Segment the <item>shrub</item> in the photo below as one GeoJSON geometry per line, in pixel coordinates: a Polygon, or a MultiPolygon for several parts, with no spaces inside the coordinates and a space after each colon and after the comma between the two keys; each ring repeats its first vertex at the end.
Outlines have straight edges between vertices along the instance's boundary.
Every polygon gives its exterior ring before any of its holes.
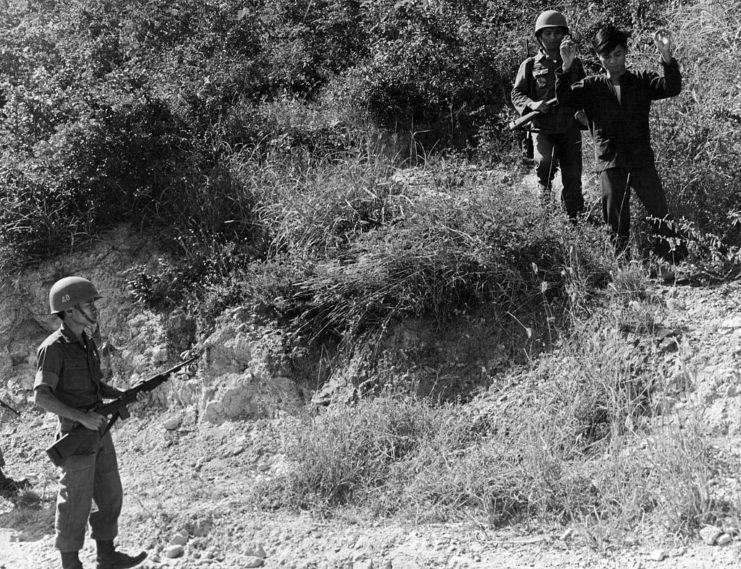
{"type": "MultiPolygon", "coordinates": [[[[626,336],[620,317],[610,305],[594,320],[577,328],[559,350],[536,361],[532,367],[499,377],[489,390],[465,405],[441,404],[388,392],[348,404],[335,404],[311,418],[304,417],[286,429],[284,451],[291,467],[284,474],[256,486],[255,493],[261,503],[273,507],[327,509],[342,504],[357,506],[376,516],[401,516],[417,523],[475,520],[487,528],[513,522],[578,523],[588,544],[599,547],[628,538],[636,524],[648,518],[661,522],[669,533],[691,534],[700,524],[712,522],[722,505],[710,486],[712,460],[704,433],[692,420],[670,427],[661,421],[663,386],[650,346],[659,327],[645,327],[626,336]]],[[[617,301],[638,310],[654,311],[659,305],[651,300],[639,307],[633,292],[617,301]]]]}
{"type": "Polygon", "coordinates": [[[375,165],[359,164],[351,170],[346,163],[339,172],[355,172],[359,177],[347,183],[344,177],[334,178],[331,170],[271,196],[275,201],[262,207],[265,224],[274,228],[273,249],[294,256],[294,278],[287,290],[258,293],[262,299],[280,298],[280,312],[294,314],[294,325],[306,337],[317,339],[325,335],[351,339],[368,330],[381,331],[392,321],[414,315],[434,315],[441,324],[457,312],[484,303],[495,303],[501,313],[548,298],[582,304],[589,288],[603,284],[609,262],[602,236],[586,230],[581,236],[568,227],[562,217],[533,217],[534,203],[517,194],[518,188],[494,185],[487,187],[483,181],[466,180],[454,160],[411,173],[414,183],[407,186],[401,179],[379,178],[375,165]]]}
{"type": "Polygon", "coordinates": [[[741,23],[741,7],[710,0],[703,0],[691,5],[675,6],[666,16],[676,27],[677,56],[682,65],[684,82],[682,94],[655,114],[652,126],[655,135],[661,173],[666,183],[668,198],[673,211],[693,222],[700,231],[714,233],[727,244],[739,245],[739,233],[732,228],[728,214],[741,209],[741,167],[735,158],[741,151],[741,142],[737,136],[739,117],[734,117],[733,110],[741,107],[741,96],[728,80],[735,72],[740,53],[737,41],[733,39],[741,23]]]}

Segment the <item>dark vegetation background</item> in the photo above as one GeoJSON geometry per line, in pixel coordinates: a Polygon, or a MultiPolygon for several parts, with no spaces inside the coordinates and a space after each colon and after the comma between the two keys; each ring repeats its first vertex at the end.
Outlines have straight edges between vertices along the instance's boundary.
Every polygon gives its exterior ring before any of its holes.
{"type": "Polygon", "coordinates": [[[10,2],[0,22],[0,84],[4,99],[0,124],[0,266],[10,275],[25,265],[83,245],[114,224],[130,223],[156,236],[158,246],[173,254],[156,266],[132,270],[131,291],[151,308],[168,309],[192,299],[189,308],[207,323],[227,305],[250,302],[311,338],[360,332],[400,315],[432,313],[440,318],[468,304],[505,298],[518,305],[517,293],[539,292],[545,278],[552,290],[567,291],[569,247],[589,266],[586,282],[603,282],[608,263],[592,242],[564,229],[558,220],[537,221],[528,203],[497,182],[469,180],[463,166],[514,168],[517,140],[506,129],[510,83],[521,60],[535,45],[531,27],[539,10],[561,8],[569,18],[588,68],[598,70],[588,42],[595,27],[609,20],[631,29],[634,63],[657,67],[649,38],[658,25],[674,29],[686,77],[684,94],[653,112],[655,144],[673,210],[697,231],[695,252],[723,265],[736,258],[739,208],[737,42],[733,34],[739,8],[716,2],[605,0],[588,3],[481,0],[228,0],[217,2],[196,0],[56,1],[10,2]],[[407,166],[425,166],[437,194],[412,195],[393,175],[407,166]]]}

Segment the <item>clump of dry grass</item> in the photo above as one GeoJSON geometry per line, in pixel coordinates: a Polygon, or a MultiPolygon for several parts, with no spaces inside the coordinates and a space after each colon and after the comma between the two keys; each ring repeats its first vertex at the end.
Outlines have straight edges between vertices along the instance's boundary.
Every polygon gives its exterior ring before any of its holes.
{"type": "MultiPolygon", "coordinates": [[[[465,405],[388,394],[330,408],[288,432],[286,451],[294,466],[286,475],[256,488],[257,495],[274,507],[310,507],[330,511],[339,505],[353,504],[379,516],[401,516],[419,523],[471,519],[489,528],[526,520],[544,524],[572,524],[586,543],[598,548],[620,541],[648,522],[660,523],[670,534],[691,532],[734,508],[714,495],[711,480],[715,462],[699,423],[674,424],[663,420],[663,381],[652,349],[659,326],[624,327],[625,315],[611,304],[585,321],[575,322],[570,336],[557,349],[540,357],[530,368],[501,377],[488,391],[465,405]]],[[[626,289],[617,287],[612,298],[617,305],[629,305],[640,322],[658,318],[655,301],[631,281],[626,289]]]]}

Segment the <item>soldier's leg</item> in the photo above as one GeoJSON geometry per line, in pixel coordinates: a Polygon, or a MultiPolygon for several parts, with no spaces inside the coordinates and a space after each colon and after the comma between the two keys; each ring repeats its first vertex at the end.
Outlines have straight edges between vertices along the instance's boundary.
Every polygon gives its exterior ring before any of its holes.
{"type": "Polygon", "coordinates": [[[569,217],[573,219],[584,210],[584,201],[582,189],[582,143],[581,132],[578,127],[574,126],[565,133],[560,135],[557,150],[558,161],[561,169],[561,176],[563,184],[562,197],[562,203],[569,217]]]}
{"type": "Polygon", "coordinates": [[[98,510],[90,515],[90,523],[92,530],[92,537],[97,540],[114,540],[118,532],[118,519],[122,508],[123,494],[119,473],[116,452],[109,433],[102,438],[97,455],[94,478],[93,496],[98,510]]]}
{"type": "Polygon", "coordinates": [[[533,137],[534,149],[535,170],[538,183],[539,198],[542,206],[549,206],[551,197],[551,184],[555,174],[558,164],[556,157],[556,141],[555,137],[549,134],[541,133],[534,133],[533,137]]]}
{"type": "Polygon", "coordinates": [[[147,556],[146,552],[141,552],[135,556],[128,555],[115,549],[114,540],[118,533],[118,519],[122,508],[123,494],[118,467],[116,452],[109,433],[102,438],[96,468],[94,498],[99,510],[90,515],[90,522],[92,529],[92,537],[96,540],[97,552],[97,569],[125,569],[133,567],[142,562],[147,556]]]}
{"type": "Polygon", "coordinates": [[[56,539],[55,544],[58,550],[63,553],[70,553],[77,552],[83,547],[86,529],[92,505],[96,455],[91,453],[83,455],[73,455],[67,458],[62,466],[62,473],[57,497],[55,521],[56,539]]]}

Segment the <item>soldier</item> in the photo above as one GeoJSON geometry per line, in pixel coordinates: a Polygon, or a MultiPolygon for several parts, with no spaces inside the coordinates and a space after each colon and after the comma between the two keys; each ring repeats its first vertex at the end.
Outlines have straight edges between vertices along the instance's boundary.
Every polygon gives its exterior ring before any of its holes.
{"type": "MultiPolygon", "coordinates": [[[[59,416],[59,437],[79,425],[87,429],[102,432],[107,423],[106,417],[92,411],[85,410],[102,399],[119,397],[125,393],[103,382],[99,354],[95,343],[85,330],[97,326],[98,314],[95,301],[101,298],[93,284],[87,279],[71,275],[58,281],[52,287],[49,294],[50,311],[60,319],[60,328],[45,339],[37,351],[37,368],[34,387],[36,405],[59,416]]],[[[147,558],[144,551],[132,557],[114,549],[114,541],[118,532],[118,519],[121,511],[123,495],[116,454],[110,434],[108,431],[89,448],[82,448],[75,454],[66,458],[62,465],[55,517],[56,545],[61,554],[62,569],[82,569],[79,552],[83,545],[88,521],[97,546],[97,569],[123,569],[133,567],[147,558]],[[97,508],[91,513],[93,500],[97,508]]]]}
{"type": "MultiPolygon", "coordinates": [[[[16,481],[11,478],[6,476],[3,470],[6,464],[2,453],[2,449],[0,449],[0,496],[11,498],[17,495],[19,491],[20,491],[31,485],[26,479],[16,481]]],[[[0,399],[0,414],[6,409],[17,415],[21,414],[0,399]]]]}
{"type": "Polygon", "coordinates": [[[0,495],[10,498],[16,495],[17,493],[30,485],[28,481],[24,479],[22,480],[14,480],[4,474],[3,469],[6,465],[1,449],[0,451],[0,495]]]}
{"type": "MultiPolygon", "coordinates": [[[[528,58],[520,65],[511,94],[513,104],[520,115],[533,111],[542,113],[533,119],[531,129],[534,134],[533,151],[542,206],[550,205],[551,186],[557,167],[561,167],[562,191],[562,203],[569,217],[573,219],[585,208],[582,190],[582,158],[581,125],[576,116],[577,109],[568,104],[551,103],[555,97],[556,70],[560,69],[562,64],[559,48],[562,41],[570,33],[566,18],[560,12],[549,10],[539,15],[535,23],[535,35],[540,47],[536,55],[528,58]]],[[[576,81],[586,76],[581,62],[577,58],[569,70],[571,80],[576,81]]]]}

